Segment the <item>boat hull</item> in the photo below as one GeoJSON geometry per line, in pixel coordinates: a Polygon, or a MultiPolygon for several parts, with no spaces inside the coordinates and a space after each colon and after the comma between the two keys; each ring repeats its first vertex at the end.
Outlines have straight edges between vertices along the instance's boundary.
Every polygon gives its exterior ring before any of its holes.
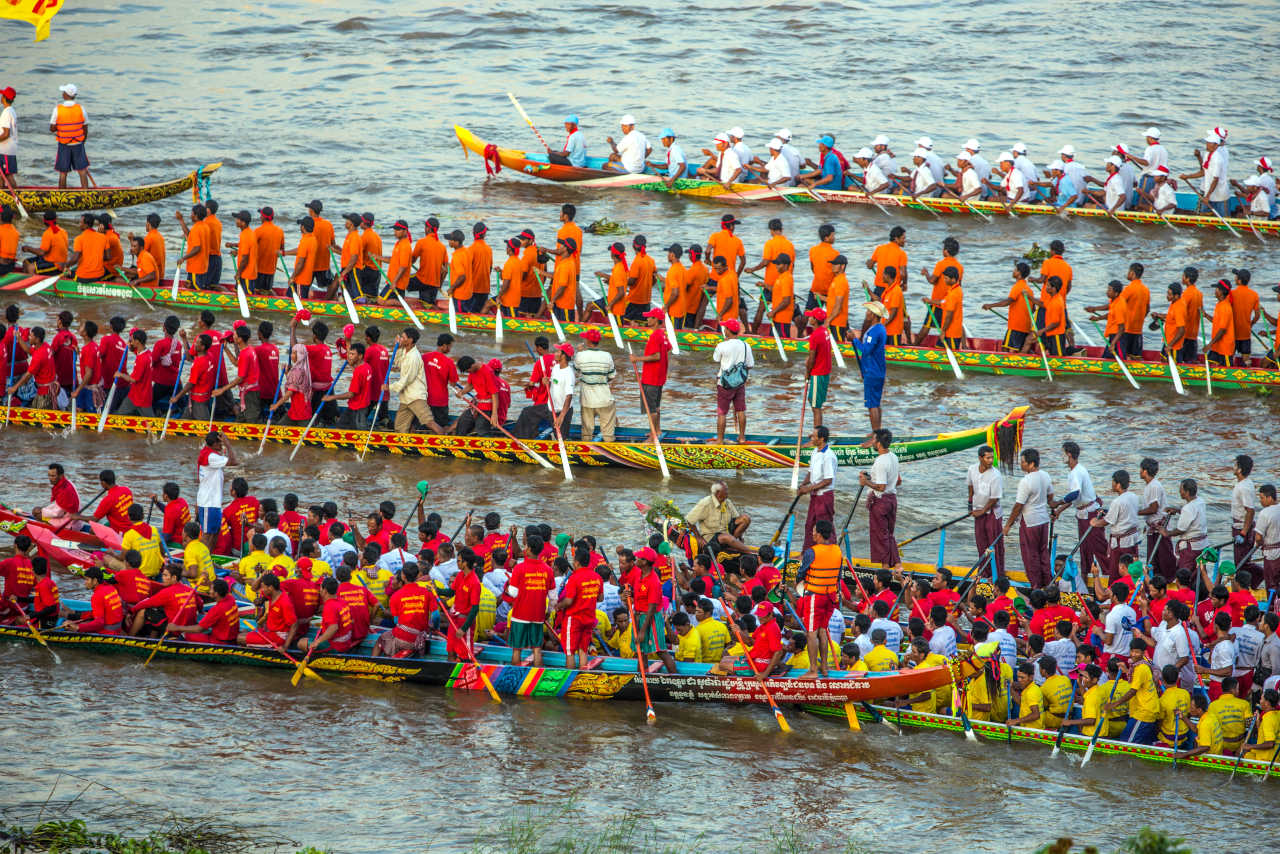
{"type": "MultiPolygon", "coordinates": [[[[57,212],[116,209],[148,203],[174,196],[193,187],[200,178],[206,177],[219,168],[220,162],[206,165],[183,177],[161,183],[128,187],[18,187],[18,195],[24,207],[30,212],[50,210],[57,212]]],[[[9,202],[13,195],[0,189],[0,202],[9,202]]]]}

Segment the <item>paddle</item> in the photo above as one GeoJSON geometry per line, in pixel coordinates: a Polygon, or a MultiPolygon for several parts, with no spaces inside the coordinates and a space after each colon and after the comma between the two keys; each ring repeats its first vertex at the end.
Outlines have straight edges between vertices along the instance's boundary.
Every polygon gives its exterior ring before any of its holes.
{"type": "Polygon", "coordinates": [[[15,187],[10,180],[9,182],[9,189],[6,194],[12,199],[19,214],[22,219],[29,219],[29,214],[22,202],[15,187]]]}
{"type": "Polygon", "coordinates": [[[466,398],[470,409],[474,412],[477,417],[487,417],[491,424],[507,438],[514,442],[539,465],[548,470],[554,470],[555,466],[551,462],[505,428],[492,414],[485,416],[476,404],[474,395],[466,398]]]}
{"type": "Polygon", "coordinates": [[[13,384],[15,370],[18,333],[16,326],[10,330],[11,337],[11,344],[9,358],[9,368],[8,379],[6,383],[6,403],[3,427],[7,427],[10,420],[13,393],[8,391],[13,384]]]}
{"type": "MultiPolygon", "coordinates": [[[[793,516],[796,507],[801,495],[797,494],[793,499],[786,514],[781,520],[775,533],[768,543],[775,546],[781,538],[782,532],[787,523],[793,516]]],[[[788,555],[784,557],[784,562],[790,556],[788,555]]]]}
{"type": "MultiPolygon", "coordinates": [[[[213,387],[215,390],[219,387],[222,374],[222,370],[225,364],[225,346],[220,344],[218,348],[219,358],[215,371],[215,376],[213,387]]],[[[210,414],[206,428],[206,432],[211,432],[216,413],[217,395],[211,394],[210,401],[210,414]]]]}
{"type": "MultiPolygon", "coordinates": [[[[130,281],[126,275],[120,270],[114,267],[107,268],[128,285],[135,295],[139,297],[150,309],[154,310],[154,306],[134,283],[130,281]]],[[[243,314],[244,317],[248,318],[247,309],[243,314]]]]}
{"type": "Polygon", "coordinates": [[[116,389],[118,384],[114,374],[124,371],[127,364],[129,350],[126,348],[123,352],[117,366],[116,371],[109,375],[111,384],[95,430],[100,434],[104,432],[107,419],[114,401],[116,389]]]}
{"type": "Polygon", "coordinates": [[[54,274],[56,275],[41,279],[24,289],[24,294],[28,296],[33,296],[43,291],[56,284],[59,280],[61,274],[54,274]]]}
{"type": "Polygon", "coordinates": [[[1231,232],[1234,236],[1241,237],[1238,231],[1230,225],[1225,218],[1215,210],[1202,192],[1195,187],[1191,180],[1184,178],[1184,183],[1199,199],[1205,206],[1222,224],[1225,228],[1231,232]]]}
{"type": "MultiPolygon", "coordinates": [[[[368,432],[366,434],[362,445],[362,449],[357,455],[357,459],[362,462],[367,453],[370,441],[375,428],[382,404],[382,394],[379,393],[368,432]]],[[[398,352],[399,344],[398,339],[393,347],[392,353],[388,361],[381,389],[387,389],[389,382],[390,374],[398,352]]],[[[332,393],[332,385],[329,392],[332,393]]]]}
{"type": "Polygon", "coordinates": [[[17,603],[16,599],[12,599],[14,605],[22,616],[26,623],[29,630],[38,643],[46,649],[52,656],[56,664],[62,664],[61,660],[55,651],[51,648],[31,617],[28,616],[17,603]]]}
{"type": "MultiPolygon", "coordinates": [[[[153,646],[149,655],[139,667],[143,669],[146,668],[154,657],[169,634],[169,628],[166,621],[166,626],[160,637],[153,646]]],[[[179,608],[175,616],[179,615],[190,605],[192,600],[196,593],[196,588],[192,587],[179,608]]]]}
{"type": "Polygon", "coordinates": [[[1036,315],[1032,308],[1028,294],[1023,290],[1022,295],[1031,323],[1032,329],[1031,334],[1035,337],[1042,360],[1042,363],[1049,381],[1053,382],[1053,376],[1042,339],[1035,329],[1035,321],[1036,315]]]}
{"type": "Polygon", "coordinates": [[[1073,681],[1071,695],[1068,707],[1063,719],[1064,723],[1060,723],[1055,740],[1054,746],[1050,757],[1056,757],[1060,751],[1061,746],[1065,732],[1065,720],[1070,718],[1072,714],[1074,706],[1074,700],[1076,693],[1076,683],[1073,681]]]}
{"type": "Polygon", "coordinates": [[[799,486],[799,475],[801,452],[804,436],[804,426],[809,400],[809,391],[812,380],[811,376],[806,374],[805,392],[802,398],[801,413],[793,462],[791,482],[791,491],[796,491],[799,486]]]}
{"type": "Polygon", "coordinates": [[[464,635],[450,614],[448,607],[442,606],[439,610],[445,617],[467,655],[470,662],[474,667],[494,702],[500,704],[502,703],[499,695],[486,673],[477,661],[472,645],[464,635]]]}
{"type": "Polygon", "coordinates": [[[517,111],[526,122],[544,148],[549,152],[550,148],[542,137],[532,120],[525,111],[512,92],[507,92],[508,97],[517,111]]]}
{"type": "MultiPolygon", "coordinates": [[[[1179,395],[1186,395],[1186,392],[1181,381],[1180,373],[1176,365],[1172,352],[1166,348],[1167,363],[1170,375],[1176,391],[1179,395]]],[[[1163,323],[1167,330],[1167,317],[1163,323]]],[[[1206,351],[1206,366],[1208,365],[1208,355],[1206,351]]],[[[1206,367],[1206,378],[1208,375],[1208,371],[1206,367]]],[[[1166,331],[1165,339],[1168,340],[1166,331]]]]}
{"type": "Polygon", "coordinates": [[[1111,347],[1113,353],[1113,357],[1120,368],[1122,373],[1134,389],[1138,389],[1139,385],[1133,377],[1119,353],[1119,348],[1116,344],[1112,342],[1111,347]]]}
{"type": "MultiPolygon", "coordinates": [[[[650,427],[650,432],[663,480],[670,479],[670,472],[663,448],[660,441],[659,432],[656,427],[645,393],[638,364],[633,362],[633,370],[639,389],[644,411],[650,427]]],[[[628,341],[626,347],[629,357],[632,351],[628,341]]]]}
{"type": "Polygon", "coordinates": [[[638,634],[638,627],[633,604],[630,595],[623,597],[627,605],[637,660],[637,666],[639,673],[646,705],[646,723],[651,725],[656,723],[657,717],[650,696],[647,679],[647,669],[643,652],[641,652],[638,634]]]}
{"type": "MultiPolygon", "coordinates": [[[[301,312],[304,308],[296,283],[293,280],[293,276],[289,273],[283,252],[282,250],[278,255],[281,269],[286,275],[286,286],[293,303],[296,312],[301,312]]],[[[303,321],[303,325],[309,325],[309,321],[303,321]]]]}
{"type": "Polygon", "coordinates": [[[1231,774],[1228,779],[1223,785],[1228,785],[1233,780],[1245,752],[1245,746],[1248,742],[1258,722],[1260,713],[1255,711],[1245,734],[1237,751],[1235,761],[1232,766],[1231,774]]]}
{"type": "Polygon", "coordinates": [[[551,300],[543,278],[539,270],[533,267],[532,271],[545,301],[546,301],[548,313],[551,319],[556,336],[562,344],[566,339],[562,327],[558,318],[551,300]]]}
{"type": "Polygon", "coordinates": [[[179,286],[181,281],[180,270],[185,252],[185,245],[188,239],[184,233],[176,259],[173,277],[171,281],[170,296],[171,301],[176,301],[178,296],[179,286]]]}
{"type": "Polygon", "coordinates": [[[258,633],[260,637],[263,637],[274,650],[278,652],[289,661],[298,666],[304,676],[322,682],[326,681],[317,673],[311,668],[288,653],[282,644],[275,642],[272,636],[274,633],[264,630],[258,633]]]}
{"type": "Polygon", "coordinates": [[[1096,344],[1088,335],[1085,329],[1072,317],[1070,321],[1077,334],[1080,336],[1087,346],[1096,346],[1096,344]]]}
{"type": "MultiPolygon", "coordinates": [[[[1090,742],[1079,767],[1083,768],[1089,761],[1094,751],[1098,739],[1103,727],[1106,717],[1105,712],[1101,711],[1099,714],[1100,720],[1095,722],[1095,731],[1091,737],[1090,742]]],[[[1119,682],[1118,674],[1112,681],[1112,687],[1110,691],[1107,703],[1110,704],[1114,699],[1114,695],[1119,682]]]]}
{"type": "MultiPolygon", "coordinates": [[[[346,287],[340,276],[337,285],[339,290],[342,294],[343,300],[351,322],[355,324],[360,324],[360,319],[356,307],[346,287]]],[[[341,273],[342,267],[341,263],[330,246],[329,251],[331,262],[338,266],[339,273],[341,273]]]]}
{"type": "MultiPolygon", "coordinates": [[[[72,394],[70,404],[70,421],[64,435],[76,432],[77,428],[78,414],[78,395],[72,394]]],[[[73,370],[72,375],[75,379],[78,385],[81,378],[79,368],[80,351],[78,347],[74,349],[73,358],[73,370]]]]}
{"type": "Polygon", "coordinates": [[[504,337],[504,322],[501,303],[497,303],[494,324],[494,334],[495,344],[499,346],[503,343],[504,337]]]}
{"type": "Polygon", "coordinates": [[[415,484],[420,497],[414,507],[407,516],[404,527],[407,529],[414,516],[422,506],[426,498],[429,491],[429,482],[426,480],[422,480],[415,484]]]}
{"type": "Polygon", "coordinates": [[[271,404],[269,408],[263,432],[255,456],[261,455],[270,432],[272,419],[275,410],[272,408],[278,402],[283,380],[287,372],[287,367],[282,366],[278,377],[277,386],[271,404]]]}
{"type": "Polygon", "coordinates": [[[548,386],[547,393],[547,404],[552,416],[552,424],[556,438],[565,481],[572,482],[574,478],[570,463],[559,420],[559,415],[553,401],[552,389],[548,386]]]}
{"type": "MultiPolygon", "coordinates": [[[[320,412],[324,407],[323,401],[316,409],[307,424],[304,430],[297,440],[291,453],[289,459],[293,460],[315,422],[320,412]]],[[[337,376],[333,380],[324,395],[332,394],[334,388],[345,371],[348,364],[344,361],[337,376]]]]}
{"type": "Polygon", "coordinates": [[[937,531],[943,530],[956,523],[970,517],[970,513],[966,513],[947,521],[898,543],[896,548],[901,549],[906,545],[937,531]]]}
{"type": "Polygon", "coordinates": [[[609,322],[616,345],[619,349],[623,348],[623,340],[616,316],[612,312],[608,304],[608,280],[602,275],[596,272],[596,276],[602,286],[604,306],[603,312],[609,322]]]}

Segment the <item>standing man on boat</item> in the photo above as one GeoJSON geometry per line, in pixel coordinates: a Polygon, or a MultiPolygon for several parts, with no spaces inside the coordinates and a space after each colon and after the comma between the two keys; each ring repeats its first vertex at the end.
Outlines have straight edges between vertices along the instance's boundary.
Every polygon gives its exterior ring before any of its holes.
{"type": "Polygon", "coordinates": [[[269,206],[259,208],[260,224],[254,232],[255,241],[257,246],[257,266],[254,292],[261,294],[272,294],[274,279],[278,257],[284,246],[284,232],[274,221],[274,210],[269,206]]]}
{"type": "Polygon", "coordinates": [[[633,365],[641,366],[641,391],[648,409],[651,431],[655,437],[661,432],[661,403],[662,393],[668,374],[668,365],[671,343],[667,339],[663,325],[664,312],[658,308],[653,308],[643,314],[650,332],[642,355],[629,354],[633,365]]]}
{"type": "Polygon", "coordinates": [[[59,189],[67,188],[68,173],[73,170],[79,174],[82,188],[89,188],[88,168],[89,164],[84,145],[88,134],[87,115],[83,107],[75,100],[79,91],[74,83],[66,83],[59,89],[64,100],[53,108],[49,128],[58,143],[54,169],[59,173],[59,189]]]}
{"type": "Polygon", "coordinates": [[[1217,127],[1208,132],[1204,138],[1207,154],[1202,158],[1198,148],[1195,152],[1199,166],[1196,172],[1180,175],[1185,182],[1200,177],[1202,186],[1200,194],[1203,198],[1197,206],[1205,204],[1220,216],[1227,215],[1227,204],[1230,194],[1230,185],[1228,175],[1228,155],[1225,146],[1225,132],[1217,127]]]}
{"type": "MultiPolygon", "coordinates": [[[[862,334],[861,338],[853,337],[850,343],[858,353],[863,385],[864,406],[867,411],[872,433],[880,429],[882,412],[881,403],[887,372],[885,350],[889,337],[885,323],[889,311],[882,302],[873,301],[861,304],[867,313],[876,319],[862,334]]],[[[898,289],[895,284],[886,294],[898,289]]]]}
{"type": "Polygon", "coordinates": [[[809,441],[813,448],[809,462],[809,468],[804,480],[798,489],[798,494],[809,495],[808,509],[805,521],[803,549],[809,548],[814,543],[814,530],[816,522],[823,521],[833,525],[835,506],[835,483],[838,466],[836,455],[829,442],[829,429],[825,426],[819,425],[813,429],[809,441]]]}
{"type": "Polygon", "coordinates": [[[0,112],[0,184],[7,188],[16,201],[18,197],[15,177],[18,172],[17,159],[16,114],[12,106],[17,92],[9,85],[0,91],[0,104],[3,108],[0,112]]]}
{"type": "Polygon", "coordinates": [[[207,548],[212,548],[220,531],[222,516],[222,503],[225,468],[238,466],[239,462],[234,450],[217,429],[206,434],[205,443],[198,456],[197,463],[198,486],[196,520],[199,524],[200,539],[207,548]]]}
{"type": "Polygon", "coordinates": [[[580,335],[584,343],[574,361],[581,398],[580,403],[581,434],[584,441],[591,441],[597,422],[600,426],[602,442],[614,442],[617,424],[616,405],[610,385],[617,373],[612,355],[600,348],[601,334],[598,328],[589,327],[580,335]]]}
{"type": "Polygon", "coordinates": [[[604,168],[626,173],[635,174],[644,171],[646,160],[652,149],[643,134],[636,130],[636,121],[633,115],[627,114],[621,117],[620,124],[623,136],[616,144],[612,136],[605,138],[612,150],[604,168]]]}
{"type": "Polygon", "coordinates": [[[1008,518],[1003,525],[1001,536],[1006,538],[1015,521],[1019,523],[1019,543],[1022,560],[1027,577],[1033,588],[1044,587],[1052,577],[1053,569],[1049,564],[1049,541],[1048,530],[1050,522],[1049,504],[1053,499],[1052,482],[1048,475],[1040,470],[1040,455],[1037,449],[1027,448],[1021,452],[1020,466],[1024,474],[1018,485],[1016,500],[1008,518]]]}
{"type": "Polygon", "coordinates": [[[732,405],[740,444],[746,442],[746,387],[749,371],[755,364],[751,346],[741,336],[741,324],[735,317],[721,322],[720,327],[726,338],[716,345],[712,358],[719,366],[716,382],[717,426],[716,444],[723,444],[728,412],[732,405]]]}
{"type": "Polygon", "coordinates": [[[814,327],[808,338],[808,354],[806,360],[806,390],[809,404],[813,411],[814,426],[821,426],[823,418],[823,409],[827,396],[833,356],[831,336],[825,324],[827,317],[826,311],[819,306],[810,310],[804,311],[804,315],[814,321],[814,327]]]}
{"type": "Polygon", "coordinates": [[[233,218],[240,231],[236,242],[227,241],[224,248],[236,250],[236,270],[233,278],[244,288],[246,294],[253,293],[258,264],[256,233],[250,228],[251,216],[247,210],[241,210],[234,214],[233,218]]]}
{"type": "Polygon", "coordinates": [[[897,489],[901,482],[899,462],[897,456],[890,449],[892,442],[892,432],[884,428],[874,430],[872,447],[878,454],[869,472],[859,472],[859,484],[871,490],[867,502],[871,561],[887,569],[901,570],[901,560],[895,537],[897,502],[897,489]]]}
{"type": "Polygon", "coordinates": [[[1000,533],[1002,525],[1000,501],[1003,495],[1003,475],[994,463],[994,449],[987,444],[978,448],[978,461],[969,467],[967,474],[968,505],[974,521],[975,545],[979,554],[985,554],[988,547],[992,547],[992,577],[996,579],[997,589],[1004,589],[1006,576],[1004,554],[1004,541],[1000,533]]]}
{"type": "MultiPolygon", "coordinates": [[[[1102,502],[1097,495],[1088,471],[1079,461],[1081,450],[1078,443],[1068,440],[1062,444],[1063,461],[1068,470],[1067,493],[1059,500],[1050,502],[1052,514],[1055,521],[1068,506],[1074,506],[1078,533],[1081,543],[1079,547],[1081,569],[1085,577],[1089,575],[1094,564],[1100,569],[1106,565],[1108,549],[1098,525],[1092,523],[1102,515],[1102,502]]],[[[1127,531],[1125,527],[1112,531],[1112,535],[1126,536],[1132,534],[1135,543],[1137,523],[1135,515],[1133,531],[1127,531]]],[[[1128,476],[1126,472],[1124,487],[1128,488],[1128,476]]]]}
{"type": "Polygon", "coordinates": [[[324,294],[324,299],[331,299],[337,294],[333,284],[331,261],[332,248],[335,243],[335,232],[331,221],[321,216],[323,205],[321,200],[315,199],[307,203],[306,208],[314,223],[313,234],[316,244],[315,262],[313,272],[313,287],[324,294]]]}

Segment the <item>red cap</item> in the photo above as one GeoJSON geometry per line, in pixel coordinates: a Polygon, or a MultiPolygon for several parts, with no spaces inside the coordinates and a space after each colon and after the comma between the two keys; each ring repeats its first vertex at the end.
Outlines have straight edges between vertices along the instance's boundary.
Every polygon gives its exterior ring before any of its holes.
{"type": "Polygon", "coordinates": [[[647,546],[635,552],[635,558],[638,560],[646,560],[652,564],[656,564],[660,562],[661,558],[659,554],[651,548],[647,546]]]}
{"type": "Polygon", "coordinates": [[[347,323],[343,328],[343,336],[349,341],[353,339],[355,332],[355,328],[354,324],[347,323]]]}
{"type": "Polygon", "coordinates": [[[491,358],[486,364],[487,367],[496,372],[500,371],[502,367],[502,363],[500,359],[496,358],[491,358]]]}
{"type": "Polygon", "coordinates": [[[234,330],[227,330],[221,334],[221,339],[224,341],[233,341],[235,334],[234,330]]]}
{"type": "Polygon", "coordinates": [[[652,308],[643,314],[643,317],[648,318],[662,318],[666,316],[661,308],[652,308]]]}
{"type": "Polygon", "coordinates": [[[246,320],[242,319],[237,319],[233,324],[233,329],[247,326],[246,320]]]}
{"type": "Polygon", "coordinates": [[[0,94],[7,100],[12,101],[16,98],[16,92],[14,88],[10,86],[0,90],[0,94]]]}
{"type": "Polygon", "coordinates": [[[308,309],[304,308],[297,311],[294,316],[294,319],[300,321],[309,321],[312,316],[311,312],[308,309]]]}
{"type": "Polygon", "coordinates": [[[728,319],[720,323],[721,328],[729,332],[737,333],[741,331],[741,325],[739,321],[734,319],[728,319]]]}
{"type": "Polygon", "coordinates": [[[811,317],[820,322],[825,320],[827,316],[826,310],[820,307],[817,307],[813,309],[805,311],[804,316],[811,317]]]}
{"type": "Polygon", "coordinates": [[[573,358],[575,350],[573,346],[566,342],[555,345],[555,348],[563,353],[569,358],[573,358]]]}
{"type": "Polygon", "coordinates": [[[592,327],[585,330],[580,337],[592,343],[599,343],[602,338],[600,331],[593,327],[592,327]]]}
{"type": "Polygon", "coordinates": [[[1157,166],[1155,171],[1159,174],[1168,175],[1171,173],[1167,166],[1163,165],[1157,166]]]}

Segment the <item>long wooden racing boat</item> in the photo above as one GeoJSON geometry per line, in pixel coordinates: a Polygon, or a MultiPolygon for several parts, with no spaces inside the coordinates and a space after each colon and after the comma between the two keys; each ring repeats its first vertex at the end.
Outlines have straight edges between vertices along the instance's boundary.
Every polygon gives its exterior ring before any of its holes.
{"type": "MultiPolygon", "coordinates": [[[[957,717],[882,706],[872,706],[878,713],[899,726],[917,729],[928,729],[960,733],[964,731],[963,722],[957,717]]],[[[1058,732],[1017,726],[1008,727],[998,722],[970,721],[973,731],[987,740],[997,742],[1011,741],[1038,744],[1048,748],[1056,742],[1058,732]]],[[[1096,754],[1122,755],[1165,764],[1172,764],[1174,751],[1170,748],[1140,745],[1108,738],[1099,737],[1094,748],[1096,754]]],[[[1179,758],[1176,764],[1220,771],[1231,772],[1236,763],[1236,757],[1217,754],[1203,754],[1189,759],[1179,758]]],[[[1063,734],[1061,745],[1063,749],[1079,752],[1087,751],[1091,740],[1088,736],[1063,734]]],[[[1266,775],[1269,763],[1247,759],[1240,759],[1238,772],[1253,775],[1266,775]]],[[[845,711],[842,707],[805,705],[805,710],[821,716],[845,718],[845,711]]],[[[858,709],[858,717],[869,720],[874,718],[870,711],[858,709]]]]}
{"type": "MultiPolygon", "coordinates": [[[[924,213],[930,210],[940,214],[980,214],[990,217],[1009,217],[1002,204],[990,201],[973,201],[966,204],[952,197],[930,198],[885,193],[869,196],[861,191],[809,190],[795,187],[772,189],[757,183],[734,183],[727,188],[718,182],[691,178],[679,178],[669,187],[650,165],[640,174],[622,174],[604,168],[605,158],[588,158],[585,168],[550,162],[546,154],[499,147],[486,142],[465,128],[455,125],[454,130],[465,152],[474,152],[492,161],[495,157],[505,169],[582,190],[624,189],[668,194],[733,204],[787,200],[795,204],[847,204],[911,210],[924,213]]],[[[1242,235],[1249,232],[1280,234],[1280,220],[1251,219],[1230,215],[1224,221],[1211,213],[1197,213],[1199,198],[1192,192],[1176,192],[1178,211],[1164,217],[1154,213],[1121,210],[1114,215],[1122,222],[1156,226],[1187,227],[1227,230],[1229,225],[1242,235]]],[[[1056,207],[1046,203],[1017,204],[1013,209],[1017,215],[1055,215],[1056,207]]],[[[1066,208],[1065,216],[1105,221],[1111,217],[1105,210],[1088,207],[1066,208]]],[[[1230,214],[1239,210],[1238,200],[1231,198],[1230,214]]]]}
{"type": "MultiPolygon", "coordinates": [[[[511,462],[539,464],[519,443],[504,436],[464,436],[321,428],[271,424],[269,429],[263,424],[214,422],[230,439],[259,443],[265,431],[272,442],[292,445],[305,433],[304,444],[328,449],[360,452],[367,446],[372,451],[431,458],[451,458],[485,462],[511,462]]],[[[792,468],[795,456],[795,437],[748,435],[748,444],[708,444],[709,432],[663,431],[663,452],[669,468],[691,470],[792,468]]],[[[931,458],[987,444],[999,449],[1001,460],[1010,466],[1019,450],[1028,407],[1020,406],[1011,411],[1005,418],[987,425],[929,437],[904,438],[893,444],[894,452],[905,461],[931,458]]],[[[643,469],[660,469],[659,457],[646,431],[620,428],[621,442],[585,441],[571,433],[564,442],[571,466],[615,466],[643,469]]],[[[52,430],[70,427],[71,412],[14,407],[9,412],[10,423],[52,430]]],[[[106,418],[105,431],[155,436],[164,429],[163,418],[113,415],[106,418]]],[[[874,450],[857,444],[862,437],[843,438],[832,444],[841,465],[867,465],[874,460],[874,450]]],[[[170,419],[167,429],[169,435],[203,437],[210,426],[205,420],[170,419]]],[[[558,460],[558,443],[553,439],[529,439],[523,443],[549,460],[558,460]]],[[[97,427],[98,415],[77,413],[76,428],[91,434],[97,427]]],[[[801,448],[801,462],[808,459],[812,449],[801,448]]]]}
{"type": "MultiPolygon", "coordinates": [[[[153,202],[176,195],[186,190],[193,190],[193,196],[207,182],[208,176],[223,165],[219,162],[203,166],[184,176],[160,183],[134,186],[99,186],[86,188],[76,187],[21,186],[17,188],[19,198],[25,208],[34,215],[47,210],[61,212],[115,209],[153,202]]],[[[12,204],[13,195],[6,189],[0,188],[0,203],[12,204]]]]}
{"type": "MultiPolygon", "coordinates": [[[[588,670],[566,667],[563,653],[543,652],[543,668],[510,664],[510,647],[478,643],[476,650],[479,667],[501,695],[533,697],[557,697],[581,700],[641,701],[645,697],[635,658],[596,657],[588,670]]],[[[947,666],[869,674],[833,672],[831,679],[799,679],[800,670],[764,680],[777,703],[845,704],[921,692],[974,676],[982,659],[963,655],[947,666]]],[[[486,691],[475,664],[448,662],[443,640],[431,640],[424,658],[405,658],[324,652],[311,656],[309,666],[321,676],[423,684],[470,691],[486,691]]],[[[105,653],[124,653],[145,657],[155,652],[155,658],[262,667],[291,672],[297,668],[294,661],[276,649],[69,632],[53,629],[41,634],[53,650],[74,648],[105,653]]],[[[649,696],[655,701],[742,703],[766,703],[765,692],[753,677],[710,675],[711,665],[681,662],[675,675],[655,668],[646,675],[649,696]]],[[[37,643],[27,627],[0,626],[0,639],[37,643]]]]}
{"type": "MultiPolygon", "coordinates": [[[[1007,352],[998,339],[970,338],[970,348],[952,351],[962,371],[990,375],[1010,375],[1052,379],[1094,377],[1127,383],[1124,371],[1115,359],[1104,355],[1102,347],[1087,346],[1070,356],[1048,356],[1007,352]]],[[[238,312],[237,296],[231,291],[201,291],[180,287],[175,299],[167,282],[160,287],[130,288],[127,284],[107,282],[81,283],[63,279],[41,293],[47,297],[133,300],[144,298],[156,304],[198,310],[238,312]]],[[[1254,356],[1243,366],[1213,366],[1208,370],[1213,389],[1261,389],[1280,385],[1280,370],[1264,367],[1261,357],[1254,356]]],[[[919,368],[952,375],[946,351],[939,346],[935,335],[928,336],[921,346],[887,347],[886,362],[896,367],[919,368]]],[[[1168,363],[1155,351],[1145,351],[1142,359],[1126,360],[1125,367],[1137,382],[1173,383],[1168,363]]],[[[412,323],[409,314],[398,306],[369,304],[355,307],[362,322],[412,323]]],[[[710,325],[698,330],[676,330],[676,339],[682,349],[711,350],[723,339],[710,325]]],[[[504,318],[503,327],[507,334],[554,335],[555,326],[548,318],[504,318]]],[[[248,295],[247,300],[251,313],[294,314],[295,306],[288,296],[248,295]]],[[[589,322],[565,322],[560,325],[567,336],[577,336],[589,328],[600,330],[604,347],[615,341],[606,319],[594,311],[589,322]]],[[[309,299],[302,303],[314,316],[336,319],[350,317],[342,301],[309,299]]],[[[496,317],[487,314],[459,313],[455,318],[458,328],[493,335],[496,317]]],[[[0,294],[17,297],[43,277],[13,273],[0,278],[0,294]]],[[[765,359],[777,353],[778,344],[766,328],[741,336],[765,359]]],[[[1205,367],[1202,363],[1178,365],[1178,376],[1185,387],[1203,388],[1206,384],[1205,367]]],[[[449,328],[448,312],[437,305],[414,310],[414,314],[426,327],[449,328]]],[[[643,342],[648,338],[648,328],[623,325],[619,332],[624,341],[643,342]]],[[[781,340],[783,354],[806,354],[807,340],[790,338],[781,340]]],[[[852,361],[855,352],[850,345],[842,345],[841,351],[852,361]]]]}

